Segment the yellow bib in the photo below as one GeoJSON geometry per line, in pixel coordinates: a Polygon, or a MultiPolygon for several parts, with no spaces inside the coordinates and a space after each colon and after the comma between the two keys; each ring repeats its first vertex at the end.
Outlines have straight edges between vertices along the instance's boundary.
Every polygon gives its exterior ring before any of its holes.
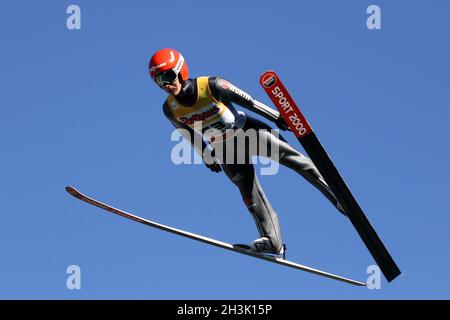
{"type": "Polygon", "coordinates": [[[193,106],[184,106],[177,101],[174,97],[168,96],[167,101],[170,111],[176,120],[187,125],[202,135],[206,139],[211,139],[211,137],[225,134],[227,129],[233,129],[236,119],[235,114],[223,103],[216,100],[212,95],[208,83],[208,77],[199,77],[197,80],[197,100],[193,106]]]}

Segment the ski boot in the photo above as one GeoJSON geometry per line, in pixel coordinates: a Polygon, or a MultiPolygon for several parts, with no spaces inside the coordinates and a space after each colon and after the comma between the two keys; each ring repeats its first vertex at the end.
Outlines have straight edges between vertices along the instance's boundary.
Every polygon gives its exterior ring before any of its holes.
{"type": "Polygon", "coordinates": [[[284,243],[283,245],[279,251],[275,250],[272,245],[271,241],[266,237],[262,237],[253,241],[250,245],[241,244],[237,244],[233,245],[235,246],[258,253],[263,254],[273,255],[277,257],[282,257],[284,260],[285,258],[286,245],[284,243]]]}

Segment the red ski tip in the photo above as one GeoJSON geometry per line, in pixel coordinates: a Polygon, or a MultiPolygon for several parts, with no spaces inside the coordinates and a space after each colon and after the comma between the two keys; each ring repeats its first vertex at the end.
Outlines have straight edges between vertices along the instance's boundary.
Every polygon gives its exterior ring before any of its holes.
{"type": "Polygon", "coordinates": [[[80,193],[74,188],[70,186],[66,186],[65,191],[74,196],[80,193]]]}

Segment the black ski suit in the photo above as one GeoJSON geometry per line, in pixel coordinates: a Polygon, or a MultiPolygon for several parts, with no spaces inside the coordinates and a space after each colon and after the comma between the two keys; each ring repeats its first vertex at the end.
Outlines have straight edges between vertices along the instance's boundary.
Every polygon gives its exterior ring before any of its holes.
{"type": "MultiPolygon", "coordinates": [[[[176,118],[177,108],[188,108],[197,104],[199,99],[199,90],[208,90],[206,96],[213,101],[219,102],[227,107],[234,118],[233,122],[227,126],[235,129],[240,128],[244,133],[251,129],[256,131],[258,145],[265,144],[269,150],[268,154],[260,154],[260,148],[251,148],[247,143],[244,149],[240,148],[233,148],[237,153],[245,151],[246,159],[244,163],[238,163],[234,154],[234,161],[224,161],[227,152],[225,146],[227,142],[216,142],[209,140],[210,144],[215,148],[216,156],[220,153],[223,159],[207,165],[212,171],[218,171],[222,168],[227,177],[238,187],[245,204],[255,221],[260,236],[268,238],[276,252],[280,251],[283,245],[280,227],[277,215],[266,196],[260,184],[251,161],[251,156],[256,155],[266,156],[295,171],[322,192],[329,201],[342,212],[334,195],[310,159],[293,148],[282,136],[270,132],[272,128],[261,121],[235,109],[233,104],[239,105],[262,116],[284,130],[288,128],[280,117],[279,112],[263,104],[227,81],[218,77],[204,77],[201,81],[205,84],[203,88],[198,84],[202,78],[190,79],[183,83],[181,92],[170,102],[168,98],[163,106],[164,113],[174,126],[179,129],[185,129],[189,136],[184,135],[199,152],[203,153],[207,145],[202,131],[202,139],[194,140],[194,136],[200,134],[191,127],[192,119],[201,121],[219,111],[201,109],[204,112],[176,118]],[[195,145],[193,141],[201,141],[201,146],[195,145]],[[275,152],[271,151],[273,145],[277,146],[275,152]]],[[[214,126],[225,132],[224,125],[214,126]]],[[[229,141],[237,137],[226,140],[229,141]]]]}

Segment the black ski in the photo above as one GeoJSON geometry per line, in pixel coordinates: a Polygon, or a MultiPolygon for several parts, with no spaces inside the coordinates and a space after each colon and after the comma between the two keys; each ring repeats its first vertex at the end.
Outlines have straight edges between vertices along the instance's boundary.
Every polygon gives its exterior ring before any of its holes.
{"type": "Polygon", "coordinates": [[[398,276],[401,272],[372,226],[336,168],[311,127],[284,86],[277,74],[273,71],[267,71],[260,77],[260,83],[275,105],[283,118],[289,126],[325,180],[332,190],[347,214],[350,220],[388,281],[390,282],[398,276]]]}

